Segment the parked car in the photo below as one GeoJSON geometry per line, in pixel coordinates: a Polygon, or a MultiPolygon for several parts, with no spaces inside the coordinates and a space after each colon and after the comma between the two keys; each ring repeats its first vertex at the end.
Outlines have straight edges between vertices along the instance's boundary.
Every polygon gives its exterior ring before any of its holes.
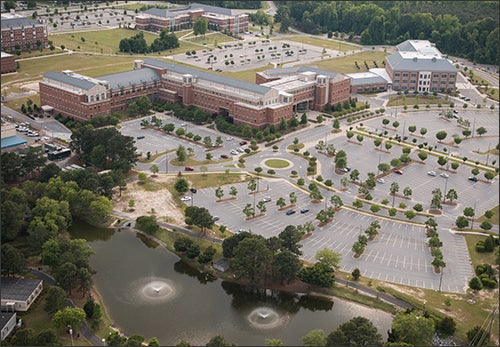
{"type": "Polygon", "coordinates": [[[239,146],[236,150],[241,153],[244,153],[244,149],[240,147],[239,146]]]}
{"type": "Polygon", "coordinates": [[[185,196],[181,198],[181,201],[186,202],[191,200],[191,197],[189,196],[185,196]]]}
{"type": "Polygon", "coordinates": [[[140,135],[142,136],[137,136],[137,139],[143,139],[146,137],[144,136],[140,135]]]}
{"type": "Polygon", "coordinates": [[[340,169],[341,172],[346,173],[350,172],[351,169],[347,167],[343,168],[340,169]]]}
{"type": "Polygon", "coordinates": [[[434,171],[429,171],[428,170],[427,175],[432,176],[436,176],[436,172],[434,171]]]}
{"type": "Polygon", "coordinates": [[[233,140],[233,137],[228,137],[227,136],[226,141],[230,141],[233,140]]]}
{"type": "Polygon", "coordinates": [[[394,173],[401,175],[403,174],[403,171],[401,170],[395,170],[394,173]]]}
{"type": "Polygon", "coordinates": [[[243,140],[241,141],[240,141],[239,145],[240,143],[240,147],[241,146],[248,144],[246,143],[248,142],[243,140]]]}
{"type": "Polygon", "coordinates": [[[234,149],[230,151],[230,154],[235,155],[239,154],[240,153],[236,150],[234,149]]]}
{"type": "Polygon", "coordinates": [[[224,154],[223,154],[219,156],[221,157],[220,158],[224,159],[228,159],[228,155],[224,154]]]}
{"type": "Polygon", "coordinates": [[[241,233],[247,231],[245,229],[241,228],[239,229],[238,229],[237,233],[241,233]]]}
{"type": "Polygon", "coordinates": [[[440,174],[440,177],[447,178],[449,178],[449,174],[443,172],[443,173],[440,174]]]}
{"type": "Polygon", "coordinates": [[[378,178],[376,181],[376,182],[381,184],[385,183],[385,180],[382,178],[378,178]]]}
{"type": "Polygon", "coordinates": [[[189,166],[186,166],[185,169],[185,171],[194,171],[194,168],[189,166]]]}
{"type": "Polygon", "coordinates": [[[304,214],[305,213],[309,212],[309,209],[307,208],[302,208],[300,211],[300,213],[304,214]]]}
{"type": "Polygon", "coordinates": [[[270,202],[272,200],[271,197],[265,197],[261,200],[264,202],[270,202]]]}
{"type": "Polygon", "coordinates": [[[219,220],[220,218],[217,216],[213,216],[213,218],[212,218],[214,222],[219,220]]]}
{"type": "Polygon", "coordinates": [[[474,176],[472,176],[468,177],[468,179],[469,181],[478,182],[478,178],[474,176]]]}
{"type": "Polygon", "coordinates": [[[288,210],[286,213],[286,215],[292,215],[296,213],[296,211],[294,210],[288,210]]]}

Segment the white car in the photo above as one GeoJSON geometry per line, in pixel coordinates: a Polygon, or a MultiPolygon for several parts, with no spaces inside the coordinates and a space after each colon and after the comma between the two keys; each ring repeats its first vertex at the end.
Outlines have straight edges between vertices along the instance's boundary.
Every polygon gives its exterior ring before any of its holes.
{"type": "Polygon", "coordinates": [[[228,137],[227,136],[226,141],[230,141],[233,140],[233,137],[228,137]]]}
{"type": "Polygon", "coordinates": [[[449,174],[443,172],[443,173],[440,174],[440,177],[447,178],[449,178],[449,174]]]}
{"type": "Polygon", "coordinates": [[[376,180],[376,182],[381,184],[385,183],[385,180],[381,178],[380,178],[376,180]]]}
{"type": "Polygon", "coordinates": [[[241,153],[244,153],[244,149],[240,147],[236,149],[238,150],[237,151],[241,153]]]}
{"type": "Polygon", "coordinates": [[[436,176],[436,172],[434,171],[429,171],[428,170],[427,175],[432,176],[436,176]]]}
{"type": "Polygon", "coordinates": [[[230,151],[230,154],[235,155],[239,154],[237,150],[234,149],[230,151]]]}
{"type": "Polygon", "coordinates": [[[181,201],[186,202],[186,201],[190,201],[191,199],[191,197],[189,196],[185,196],[181,198],[181,201]]]}

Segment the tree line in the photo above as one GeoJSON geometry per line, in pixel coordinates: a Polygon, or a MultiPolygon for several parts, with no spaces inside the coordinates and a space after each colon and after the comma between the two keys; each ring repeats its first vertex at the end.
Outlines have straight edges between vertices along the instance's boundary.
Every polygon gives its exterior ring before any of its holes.
{"type": "Polygon", "coordinates": [[[280,22],[280,31],[287,31],[289,26],[296,26],[302,31],[313,34],[328,33],[330,37],[339,33],[348,33],[351,40],[354,35],[359,35],[362,44],[369,45],[396,45],[408,39],[418,39],[431,40],[443,53],[462,57],[478,63],[497,64],[499,59],[499,47],[498,42],[499,30],[498,26],[499,20],[498,16],[499,6],[498,2],[472,2],[422,1],[417,3],[430,5],[421,7],[421,12],[417,12],[412,4],[401,2],[362,2],[344,1],[340,2],[322,1],[283,1],[275,16],[275,22],[280,22]],[[478,14],[473,18],[463,18],[462,13],[472,12],[478,14]]]}

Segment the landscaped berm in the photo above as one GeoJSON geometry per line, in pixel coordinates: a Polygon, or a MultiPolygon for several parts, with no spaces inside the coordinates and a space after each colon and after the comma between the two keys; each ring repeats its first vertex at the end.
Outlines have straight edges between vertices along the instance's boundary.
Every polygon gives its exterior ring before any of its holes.
{"type": "Polygon", "coordinates": [[[264,162],[264,165],[271,168],[276,169],[283,169],[288,167],[292,164],[287,160],[281,159],[269,159],[264,162]]]}

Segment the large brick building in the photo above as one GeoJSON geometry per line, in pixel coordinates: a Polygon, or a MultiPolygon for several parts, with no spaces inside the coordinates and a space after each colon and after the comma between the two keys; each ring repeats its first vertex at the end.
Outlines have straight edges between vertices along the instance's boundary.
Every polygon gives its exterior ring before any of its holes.
{"type": "Polygon", "coordinates": [[[396,46],[398,51],[390,55],[386,59],[386,70],[392,82],[392,89],[396,91],[423,92],[450,92],[456,89],[457,70],[453,65],[433,44],[426,40],[408,40],[396,46]]]}
{"type": "Polygon", "coordinates": [[[13,55],[6,53],[2,51],[1,54],[1,64],[0,62],[1,69],[1,73],[7,73],[16,71],[16,65],[15,58],[13,55]]]}
{"type": "Polygon", "coordinates": [[[248,31],[248,15],[240,13],[236,10],[196,3],[185,6],[180,6],[168,9],[152,8],[138,14],[135,18],[136,29],[142,30],[159,31],[166,27],[170,31],[177,31],[191,28],[198,18],[204,18],[208,20],[208,25],[209,29],[224,32],[239,34],[248,31]]]}
{"type": "Polygon", "coordinates": [[[150,99],[182,104],[186,106],[194,106],[213,114],[223,114],[232,117],[235,124],[248,125],[255,127],[261,127],[272,124],[278,125],[282,119],[288,120],[297,112],[312,109],[320,111],[327,107],[349,99],[350,79],[343,75],[313,68],[303,67],[288,71],[284,69],[269,70],[257,76],[258,84],[241,81],[216,74],[150,58],[135,61],[133,71],[92,78],[67,71],[60,73],[51,71],[45,75],[40,83],[40,103],[42,107],[49,106],[54,108],[54,112],[80,120],[86,120],[96,116],[108,115],[115,111],[124,109],[141,95],[147,95],[150,99]]]}
{"type": "Polygon", "coordinates": [[[36,50],[34,49],[45,48],[48,46],[48,36],[47,25],[42,23],[41,21],[22,17],[15,17],[9,18],[1,17],[1,50],[7,52],[15,52],[17,45],[22,52],[29,49],[36,50]]]}

